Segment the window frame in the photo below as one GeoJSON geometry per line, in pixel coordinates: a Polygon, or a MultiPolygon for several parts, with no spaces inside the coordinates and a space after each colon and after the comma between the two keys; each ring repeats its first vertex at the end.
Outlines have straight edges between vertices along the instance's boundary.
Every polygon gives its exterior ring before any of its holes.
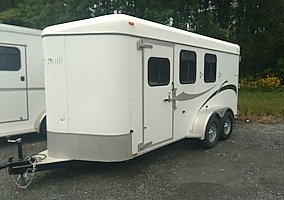
{"type": "MultiPolygon", "coordinates": [[[[179,54],[180,58],[179,56],[179,80],[180,84],[184,84],[184,85],[188,84],[192,84],[196,83],[197,75],[197,55],[195,51],[182,49],[179,54]],[[182,72],[181,69],[181,63],[182,59],[181,61],[182,57],[181,56],[182,52],[184,52],[193,53],[195,57],[194,64],[195,62],[195,73],[194,80],[190,80],[187,82],[182,82],[181,77],[182,72]]],[[[190,68],[189,65],[187,66],[188,70],[190,68]]],[[[189,61],[191,61],[190,59],[189,61]]]]}
{"type": "Polygon", "coordinates": [[[216,54],[206,53],[204,56],[204,79],[203,79],[205,83],[212,83],[216,82],[217,78],[217,56],[216,54]],[[209,67],[210,78],[208,81],[206,78],[206,71],[207,73],[206,68],[207,70],[206,65],[206,56],[210,55],[208,56],[214,56],[215,60],[215,76],[214,80],[212,79],[211,78],[212,73],[211,75],[212,63],[214,62],[211,62],[209,67]]]}
{"type": "MultiPolygon", "coordinates": [[[[17,65],[18,63],[17,69],[16,67],[14,68],[1,68],[2,67],[1,64],[1,60],[0,62],[0,71],[19,71],[21,68],[22,63],[21,62],[21,53],[20,49],[14,46],[6,46],[0,45],[0,50],[1,48],[6,49],[4,48],[9,49],[13,49],[17,51],[14,51],[18,53],[15,53],[15,56],[17,56],[18,61],[17,65]]],[[[1,51],[0,53],[1,54],[2,54],[1,51]]],[[[1,56],[0,54],[0,58],[1,58],[1,56]]],[[[4,53],[3,56],[5,55],[4,53]]]]}
{"type": "MultiPolygon", "coordinates": [[[[147,63],[147,68],[148,72],[147,76],[148,80],[147,81],[149,86],[152,87],[167,86],[170,84],[171,74],[171,66],[170,68],[171,64],[170,59],[166,57],[162,57],[152,56],[153,57],[149,57],[147,63]],[[151,84],[150,81],[150,66],[149,64],[151,59],[163,59],[167,60],[167,61],[169,65],[168,66],[168,71],[169,71],[168,75],[168,79],[167,83],[161,84],[151,84]]],[[[160,69],[160,64],[159,67],[160,69]]]]}

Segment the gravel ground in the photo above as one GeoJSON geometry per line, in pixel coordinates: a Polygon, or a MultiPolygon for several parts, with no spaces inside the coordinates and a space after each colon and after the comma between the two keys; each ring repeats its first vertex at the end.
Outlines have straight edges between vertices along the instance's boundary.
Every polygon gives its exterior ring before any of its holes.
{"type": "MultiPolygon", "coordinates": [[[[284,125],[266,125],[254,123],[237,122],[233,135],[229,140],[220,142],[216,147],[210,150],[205,150],[199,147],[198,141],[186,139],[157,150],[127,162],[115,163],[82,162],[70,163],[64,168],[36,173],[32,183],[28,189],[19,189],[5,170],[0,171],[0,199],[30,199],[111,199],[115,200],[122,199],[173,199],[177,200],[194,199],[271,199],[275,200],[284,198],[284,125]]],[[[46,140],[38,135],[32,134],[23,137],[24,141],[24,150],[26,154],[36,153],[46,148],[46,140]]],[[[0,161],[6,160],[12,155],[16,155],[16,145],[6,144],[5,139],[0,139],[0,161]]]]}

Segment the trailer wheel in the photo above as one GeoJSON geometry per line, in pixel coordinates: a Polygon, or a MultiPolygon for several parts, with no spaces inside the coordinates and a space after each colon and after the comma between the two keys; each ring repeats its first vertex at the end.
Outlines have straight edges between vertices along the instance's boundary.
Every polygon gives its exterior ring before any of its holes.
{"type": "Polygon", "coordinates": [[[234,118],[231,112],[226,112],[224,116],[221,120],[220,127],[221,125],[219,139],[221,140],[225,140],[229,139],[232,133],[234,121],[234,118]]]}
{"type": "Polygon", "coordinates": [[[209,149],[213,147],[217,144],[219,136],[220,129],[219,126],[219,121],[216,116],[212,116],[208,122],[206,128],[205,132],[205,136],[204,140],[201,141],[201,145],[205,148],[209,149]]]}

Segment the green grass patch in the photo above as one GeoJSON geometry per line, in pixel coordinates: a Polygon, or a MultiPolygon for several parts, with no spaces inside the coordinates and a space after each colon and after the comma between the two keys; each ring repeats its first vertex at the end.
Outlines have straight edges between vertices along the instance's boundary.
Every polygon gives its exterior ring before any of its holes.
{"type": "Polygon", "coordinates": [[[272,92],[250,91],[244,91],[240,90],[239,93],[238,105],[239,113],[239,117],[242,119],[248,119],[255,120],[263,122],[271,123],[278,122],[284,122],[284,92],[272,92]]]}

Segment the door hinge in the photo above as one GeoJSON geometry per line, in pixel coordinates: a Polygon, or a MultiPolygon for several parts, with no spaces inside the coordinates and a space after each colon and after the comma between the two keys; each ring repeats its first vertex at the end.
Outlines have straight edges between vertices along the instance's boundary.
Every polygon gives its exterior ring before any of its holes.
{"type": "Polygon", "coordinates": [[[145,144],[143,143],[138,144],[138,151],[141,151],[151,146],[153,142],[149,142],[145,144]]]}
{"type": "Polygon", "coordinates": [[[137,43],[137,50],[142,50],[143,48],[147,48],[152,49],[153,47],[153,46],[149,44],[145,44],[142,40],[139,40],[137,43]]]}
{"type": "Polygon", "coordinates": [[[172,91],[172,97],[173,101],[172,102],[172,106],[173,110],[176,110],[177,109],[176,102],[176,94],[177,88],[173,88],[172,91]]]}

